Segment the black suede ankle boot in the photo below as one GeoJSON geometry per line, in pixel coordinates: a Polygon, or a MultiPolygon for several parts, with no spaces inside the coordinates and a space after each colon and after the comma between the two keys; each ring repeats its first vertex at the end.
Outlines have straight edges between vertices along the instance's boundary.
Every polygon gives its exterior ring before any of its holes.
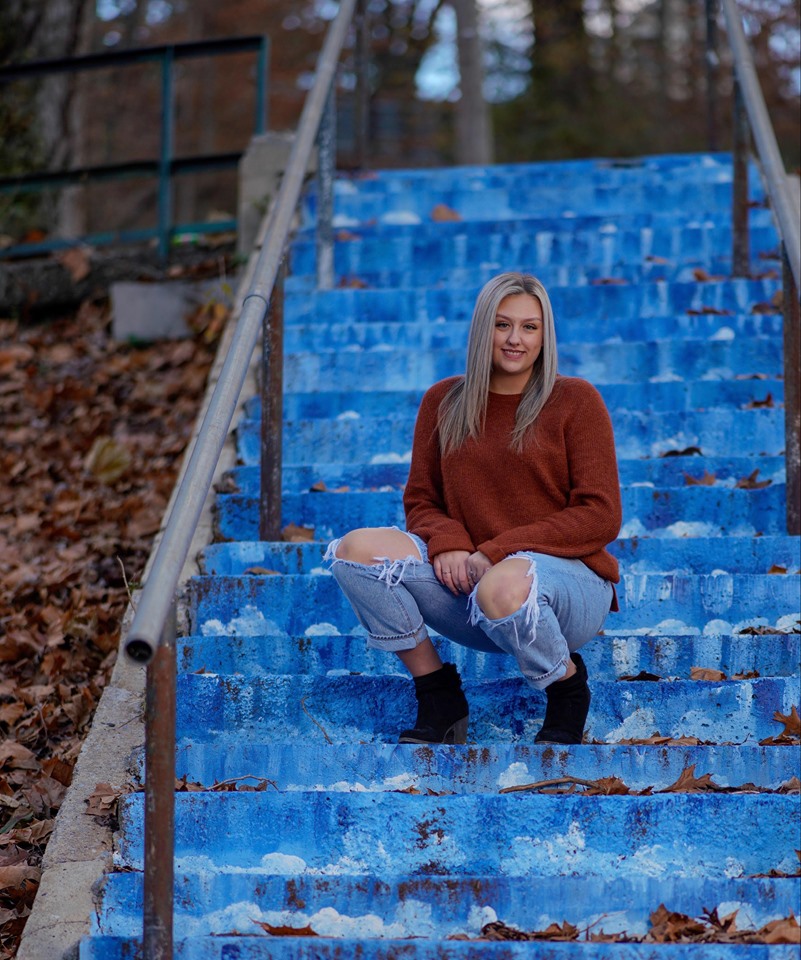
{"type": "Polygon", "coordinates": [[[569,744],[580,744],[583,738],[584,728],[590,705],[591,695],[587,680],[587,671],[582,657],[574,652],[571,657],[576,666],[576,673],[567,680],[558,681],[551,684],[546,688],[547,705],[545,718],[542,728],[535,738],[536,743],[569,744]]]}
{"type": "Polygon", "coordinates": [[[429,743],[462,744],[466,742],[469,709],[461,684],[460,676],[453,663],[445,663],[441,668],[429,674],[414,678],[415,692],[418,703],[418,711],[414,729],[401,731],[398,743],[429,743]]]}

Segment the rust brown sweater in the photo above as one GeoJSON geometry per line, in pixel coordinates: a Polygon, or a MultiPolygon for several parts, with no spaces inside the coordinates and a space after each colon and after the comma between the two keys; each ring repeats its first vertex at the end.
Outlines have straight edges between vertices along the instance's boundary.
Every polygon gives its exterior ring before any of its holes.
{"type": "Polygon", "coordinates": [[[614,583],[619,582],[618,562],[604,549],[619,533],[622,510],[611,419],[597,390],[583,379],[559,377],[522,453],[515,452],[509,445],[520,395],[489,394],[485,427],[479,440],[469,439],[458,449],[441,458],[437,426],[439,405],[457,378],[448,378],[432,386],[423,397],[416,422],[409,480],[404,495],[407,529],[421,537],[428,545],[430,559],[448,550],[482,551],[494,564],[517,551],[534,551],[558,557],[581,559],[593,572],[614,583]]]}

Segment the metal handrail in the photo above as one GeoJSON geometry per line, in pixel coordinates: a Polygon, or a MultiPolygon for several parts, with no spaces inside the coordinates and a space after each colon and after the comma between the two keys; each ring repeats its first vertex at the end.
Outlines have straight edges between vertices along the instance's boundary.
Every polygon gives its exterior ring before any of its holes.
{"type": "Polygon", "coordinates": [[[721,4],[733,57],[733,65],[744,103],[772,207],[777,218],[780,234],[785,247],[797,290],[801,290],[801,228],[794,209],[795,205],[788,186],[785,169],[757,75],[754,61],[743,30],[741,15],[734,0],[721,0],[721,4]]]}
{"type": "MultiPolygon", "coordinates": [[[[798,300],[801,287],[801,225],[797,206],[791,194],[786,173],[735,0],[720,0],[732,52],[734,72],[733,121],[732,272],[734,276],[749,276],[751,272],[749,233],[748,164],[749,138],[754,140],[769,200],[779,228],[782,266],[782,282],[785,464],[786,470],[786,530],[789,535],[801,535],[801,305],[798,300]]],[[[707,0],[707,53],[710,139],[714,136],[715,92],[718,59],[715,48],[716,32],[716,9],[714,0],[707,0]]]]}
{"type": "MultiPolygon", "coordinates": [[[[229,431],[260,331],[263,335],[265,379],[269,379],[272,391],[280,390],[281,348],[280,330],[283,271],[289,235],[316,139],[320,141],[320,166],[329,177],[333,144],[320,128],[330,126],[337,64],[358,4],[358,27],[363,27],[364,0],[340,0],[338,12],[328,31],[318,60],[314,84],[306,99],[278,195],[261,228],[256,246],[261,248],[254,267],[252,257],[243,285],[249,282],[220,374],[210,399],[137,606],[123,649],[131,660],[147,665],[144,904],[143,909],[143,951],[148,960],[170,960],[173,954],[175,730],[175,594],[229,431]],[[270,366],[278,368],[278,378],[271,375],[270,366]]],[[[278,434],[270,442],[276,463],[262,464],[263,475],[271,477],[272,485],[267,494],[273,505],[271,523],[280,527],[280,450],[281,408],[278,396],[272,421],[277,421],[278,434]]]]}
{"type": "Polygon", "coordinates": [[[145,664],[151,660],[160,642],[162,626],[166,620],[186,557],[221,453],[274,288],[306,172],[340,55],[357,0],[342,0],[337,16],[330,28],[318,60],[315,83],[306,100],[280,189],[266,230],[266,243],[262,248],[255,268],[253,281],[243,299],[241,311],[219,379],[216,385],[154,560],[148,580],[138,601],[136,613],[125,644],[126,654],[135,661],[145,664]]]}

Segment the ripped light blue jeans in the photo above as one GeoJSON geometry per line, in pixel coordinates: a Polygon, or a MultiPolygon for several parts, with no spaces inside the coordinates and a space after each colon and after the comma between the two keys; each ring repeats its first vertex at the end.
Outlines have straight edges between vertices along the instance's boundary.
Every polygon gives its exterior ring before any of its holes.
{"type": "Polygon", "coordinates": [[[428,637],[428,628],[455,643],[485,652],[512,654],[525,678],[535,689],[543,689],[564,675],[569,655],[598,634],[612,603],[613,587],[579,560],[558,558],[533,552],[516,553],[512,556],[530,560],[528,575],[532,577],[529,596],[521,608],[509,616],[495,620],[489,619],[478,606],[475,587],[470,594],[454,596],[437,578],[428,557],[426,544],[414,534],[407,533],[420,552],[420,560],[414,555],[393,562],[377,556],[372,566],[337,558],[338,538],[329,545],[325,558],[368,636],[368,646],[393,652],[413,649],[428,637]]]}

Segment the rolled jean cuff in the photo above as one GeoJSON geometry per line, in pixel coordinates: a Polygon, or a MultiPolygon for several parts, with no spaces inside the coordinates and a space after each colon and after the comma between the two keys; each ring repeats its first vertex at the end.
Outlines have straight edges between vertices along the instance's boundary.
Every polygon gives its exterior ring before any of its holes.
{"type": "Polygon", "coordinates": [[[367,634],[367,646],[379,650],[396,653],[414,649],[429,636],[425,624],[421,621],[420,625],[413,633],[386,637],[367,634]]]}

